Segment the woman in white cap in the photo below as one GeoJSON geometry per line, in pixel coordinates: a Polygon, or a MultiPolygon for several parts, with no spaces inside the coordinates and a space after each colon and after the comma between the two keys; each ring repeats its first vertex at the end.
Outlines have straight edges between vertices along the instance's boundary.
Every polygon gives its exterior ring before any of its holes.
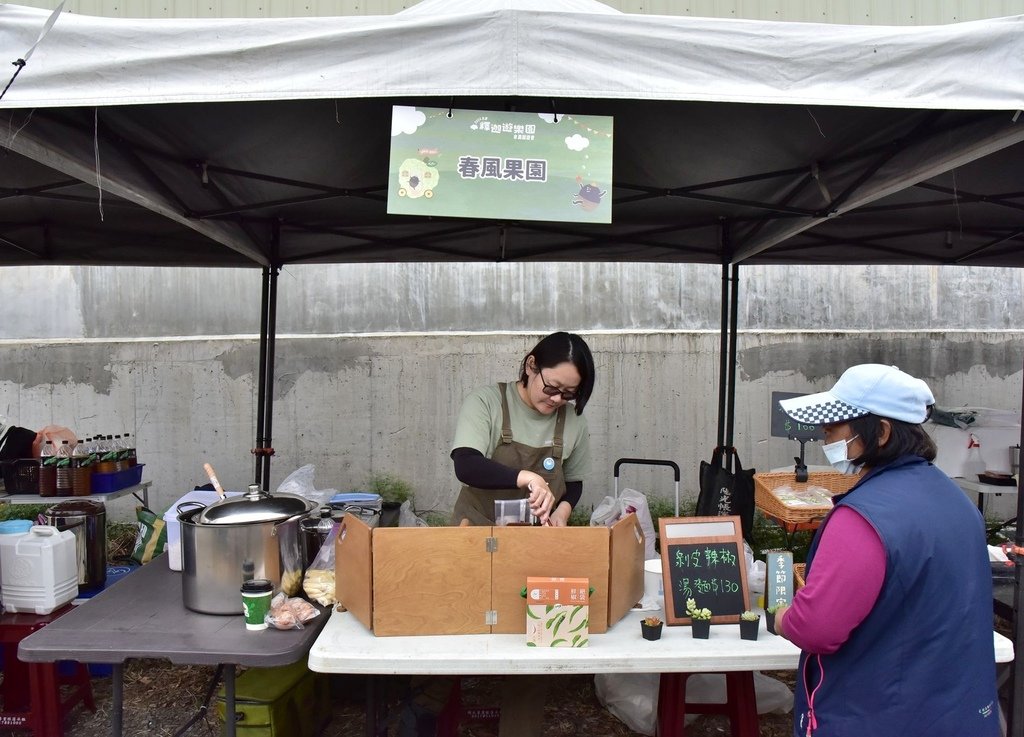
{"type": "Polygon", "coordinates": [[[935,399],[926,384],[890,365],[864,364],[849,368],[830,391],[781,401],[782,410],[800,423],[822,425],[826,436],[822,449],[835,469],[860,476],[852,490],[834,498],[835,506],[817,532],[807,556],[806,583],[789,606],[776,614],[776,630],[801,648],[793,728],[796,736],[881,735],[944,737],[997,737],[1000,733],[992,632],[992,595],[984,523],[977,509],[951,480],[932,464],[937,448],[921,425],[929,416],[935,399]]]}

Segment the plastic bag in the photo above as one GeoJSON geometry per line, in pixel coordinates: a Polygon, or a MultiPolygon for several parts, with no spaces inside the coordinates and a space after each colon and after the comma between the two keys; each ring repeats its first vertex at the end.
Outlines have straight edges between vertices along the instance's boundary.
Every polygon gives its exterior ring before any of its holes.
{"type": "Polygon", "coordinates": [[[310,500],[316,503],[318,507],[327,505],[331,497],[339,492],[334,489],[316,489],[314,484],[315,468],[313,464],[307,464],[290,473],[278,487],[276,493],[284,493],[296,495],[310,500]]]}
{"type": "MultiPolygon", "coordinates": [[[[602,705],[634,731],[646,735],[655,735],[660,679],[660,674],[634,674],[608,673],[595,675],[595,694],[602,705]]],[[[789,712],[792,708],[794,699],[791,690],[782,681],[755,671],[753,675],[757,710],[758,714],[789,712]]],[[[689,703],[725,703],[727,696],[725,674],[693,674],[686,681],[686,698],[689,703]]],[[[699,716],[690,714],[685,717],[685,723],[689,724],[699,716]]]]}
{"type": "Polygon", "coordinates": [[[310,603],[298,597],[289,597],[283,592],[279,592],[271,601],[270,607],[264,619],[265,623],[277,629],[285,630],[290,629],[304,629],[304,624],[319,615],[320,611],[310,603]]]}
{"type": "Polygon", "coordinates": [[[428,525],[425,520],[416,515],[412,508],[411,500],[407,500],[401,503],[399,511],[399,527],[427,527],[428,525]]]}
{"type": "Polygon", "coordinates": [[[329,606],[335,604],[335,544],[341,525],[335,523],[314,559],[307,569],[303,581],[303,590],[310,599],[324,606],[329,606]]]}
{"type": "MultiPolygon", "coordinates": [[[[794,700],[793,693],[787,685],[779,680],[755,671],[753,675],[757,710],[758,715],[772,712],[785,713],[792,709],[794,700]]],[[[688,702],[703,703],[727,703],[727,691],[725,675],[720,673],[703,673],[693,675],[688,678],[686,686],[686,697],[688,702]]],[[[687,715],[685,722],[688,724],[699,715],[687,715]]]]}
{"type": "Polygon", "coordinates": [[[156,555],[163,552],[167,539],[166,521],[144,506],[136,506],[137,528],[136,541],[131,555],[132,559],[140,564],[146,564],[156,555]]]}
{"type": "Polygon", "coordinates": [[[600,703],[611,713],[635,732],[651,736],[655,735],[657,717],[660,674],[650,673],[625,674],[620,673],[601,673],[594,676],[595,693],[600,703]]]}
{"type": "Polygon", "coordinates": [[[71,446],[77,445],[78,439],[74,432],[68,428],[62,426],[48,425],[36,433],[36,437],[32,447],[32,451],[33,457],[40,457],[40,451],[46,440],[51,440],[55,447],[59,447],[63,440],[67,440],[71,446]]]}
{"type": "Polygon", "coordinates": [[[747,570],[748,591],[752,594],[762,595],[765,591],[766,575],[766,565],[764,561],[754,559],[753,551],[748,543],[744,541],[745,558],[747,570]]]}
{"type": "Polygon", "coordinates": [[[642,492],[632,489],[626,488],[619,494],[618,498],[607,496],[596,506],[592,513],[590,522],[591,526],[606,526],[610,527],[630,512],[635,512],[645,539],[645,561],[659,557],[655,550],[655,540],[656,536],[647,498],[642,492]]]}

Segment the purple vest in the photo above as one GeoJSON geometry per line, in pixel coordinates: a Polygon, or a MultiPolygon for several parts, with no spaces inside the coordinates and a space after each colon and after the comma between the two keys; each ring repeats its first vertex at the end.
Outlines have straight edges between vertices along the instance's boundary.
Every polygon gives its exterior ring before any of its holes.
{"type": "MultiPolygon", "coordinates": [[[[919,456],[906,456],[870,472],[851,490],[833,501],[857,510],[877,530],[886,552],[886,578],[874,608],[839,650],[831,655],[801,655],[794,703],[794,736],[808,735],[808,694],[818,688],[813,698],[816,737],[965,737],[999,737],[999,723],[992,629],[992,588],[983,521],[976,507],[945,474],[919,456]]],[[[821,533],[820,529],[806,557],[808,575],[821,533]]]]}

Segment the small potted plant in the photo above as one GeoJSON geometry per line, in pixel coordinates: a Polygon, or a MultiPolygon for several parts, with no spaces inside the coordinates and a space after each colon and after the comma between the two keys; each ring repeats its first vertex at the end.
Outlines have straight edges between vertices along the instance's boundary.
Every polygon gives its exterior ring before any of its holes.
{"type": "Polygon", "coordinates": [[[661,636],[663,625],[662,620],[656,616],[649,616],[644,618],[641,622],[642,635],[645,640],[658,640],[661,636]]]}
{"type": "Polygon", "coordinates": [[[778,610],[785,606],[785,602],[778,602],[765,609],[766,619],[766,628],[768,632],[774,635],[778,634],[775,628],[775,616],[778,610]]]}
{"type": "Polygon", "coordinates": [[[758,638],[760,615],[753,611],[747,610],[740,615],[740,633],[741,639],[750,640],[757,640],[758,638]]]}
{"type": "Polygon", "coordinates": [[[707,608],[698,608],[695,599],[687,599],[686,604],[686,613],[691,619],[691,632],[693,638],[702,639],[708,639],[710,632],[710,621],[713,613],[707,608]]]}

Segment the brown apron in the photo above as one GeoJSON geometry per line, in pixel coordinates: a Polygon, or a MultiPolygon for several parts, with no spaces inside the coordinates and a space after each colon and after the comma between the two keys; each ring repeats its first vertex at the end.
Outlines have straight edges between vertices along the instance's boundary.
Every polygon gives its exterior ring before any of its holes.
{"type": "MultiPolygon", "coordinates": [[[[501,439],[490,459],[512,468],[532,471],[542,476],[547,482],[555,498],[553,510],[566,491],[562,464],[563,440],[566,406],[559,407],[551,447],[536,448],[517,442],[513,439],[509,413],[506,383],[499,383],[502,405],[503,421],[501,439]],[[544,461],[547,457],[553,459],[554,467],[551,471],[544,469],[544,461]]],[[[494,501],[501,499],[520,499],[529,497],[529,491],[525,489],[482,489],[466,485],[462,487],[453,512],[451,525],[459,525],[463,519],[468,519],[471,525],[493,525],[495,521],[494,501]]]]}

